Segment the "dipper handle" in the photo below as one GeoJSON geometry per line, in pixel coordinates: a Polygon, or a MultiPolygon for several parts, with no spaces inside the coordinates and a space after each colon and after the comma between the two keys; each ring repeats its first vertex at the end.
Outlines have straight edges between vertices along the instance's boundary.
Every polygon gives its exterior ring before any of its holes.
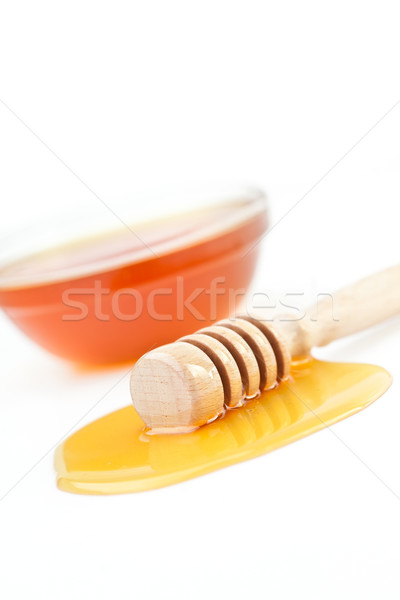
{"type": "Polygon", "coordinates": [[[342,338],[375,325],[387,319],[400,313],[400,264],[396,265],[365,278],[330,295],[323,295],[316,304],[309,308],[301,320],[295,321],[289,318],[279,317],[276,324],[282,332],[286,335],[292,356],[308,354],[313,347],[323,346],[337,339],[342,338]]]}

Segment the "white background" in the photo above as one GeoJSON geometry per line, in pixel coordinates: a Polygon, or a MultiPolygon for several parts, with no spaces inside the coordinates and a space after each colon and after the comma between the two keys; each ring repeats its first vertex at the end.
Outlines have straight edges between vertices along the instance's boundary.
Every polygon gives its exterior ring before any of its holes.
{"type": "MultiPolygon", "coordinates": [[[[267,190],[275,223],[399,101],[399,10],[397,2],[272,2],[204,0],[200,2],[2,2],[0,16],[0,195],[2,206],[0,228],[2,235],[65,208],[103,213],[104,207],[15,116],[23,120],[85,183],[113,207],[113,197],[133,191],[134,210],[141,214],[140,190],[150,187],[228,182],[252,183],[267,190]]],[[[399,598],[400,588],[398,569],[400,555],[399,386],[399,320],[315,352],[320,358],[381,363],[396,377],[392,388],[366,411],[318,434],[264,457],[180,485],[148,493],[110,497],[73,496],[56,490],[51,448],[70,430],[129,402],[127,377],[84,416],[123,374],[120,370],[87,373],[44,353],[1,316],[0,495],[8,493],[0,503],[1,598],[220,598],[399,598]]],[[[279,294],[286,290],[304,291],[304,300],[399,261],[399,177],[400,103],[267,235],[254,287],[279,294]]]]}

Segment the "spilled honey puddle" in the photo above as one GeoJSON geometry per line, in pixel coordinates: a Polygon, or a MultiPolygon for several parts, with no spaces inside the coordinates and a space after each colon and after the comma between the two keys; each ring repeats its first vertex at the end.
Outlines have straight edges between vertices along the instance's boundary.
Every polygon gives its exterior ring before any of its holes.
{"type": "Polygon", "coordinates": [[[388,372],[378,366],[343,363],[332,363],[311,359],[303,362],[293,363],[290,380],[282,383],[275,389],[264,393],[257,399],[247,402],[244,407],[227,411],[224,417],[189,434],[169,435],[148,435],[143,432],[144,425],[132,405],[112,413],[86,426],[69,437],[56,451],[55,462],[58,486],[61,490],[84,494],[114,494],[143,491],[177,483],[269,452],[308,435],[362,410],[384,393],[390,385],[391,377],[388,372]]]}

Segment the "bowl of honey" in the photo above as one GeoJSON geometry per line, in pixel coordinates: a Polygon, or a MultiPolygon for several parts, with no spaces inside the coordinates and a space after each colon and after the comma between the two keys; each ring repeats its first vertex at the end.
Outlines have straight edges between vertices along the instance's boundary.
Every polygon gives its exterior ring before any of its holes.
{"type": "Polygon", "coordinates": [[[145,222],[132,220],[116,221],[118,226],[82,233],[82,227],[74,228],[65,238],[52,226],[52,242],[46,245],[38,235],[35,244],[12,242],[13,254],[0,254],[0,307],[21,331],[50,353],[76,362],[100,365],[133,361],[152,348],[170,342],[228,316],[243,298],[253,276],[259,252],[258,241],[267,230],[268,220],[265,196],[260,190],[246,189],[222,193],[216,198],[203,197],[199,206],[145,222]]]}

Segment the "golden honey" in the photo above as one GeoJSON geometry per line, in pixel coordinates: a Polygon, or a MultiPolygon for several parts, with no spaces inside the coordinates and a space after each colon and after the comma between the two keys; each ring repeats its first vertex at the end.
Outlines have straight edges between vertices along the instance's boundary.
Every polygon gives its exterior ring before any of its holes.
{"type": "Polygon", "coordinates": [[[322,429],[363,409],[384,393],[391,384],[391,376],[383,368],[372,365],[324,362],[311,358],[301,362],[293,363],[290,378],[274,389],[263,393],[240,408],[228,410],[223,418],[187,434],[150,435],[145,432],[143,423],[132,405],[105,416],[74,433],[56,450],[55,463],[58,486],[61,490],[84,494],[116,494],[149,490],[177,483],[243,461],[265,454],[322,429]]]}

